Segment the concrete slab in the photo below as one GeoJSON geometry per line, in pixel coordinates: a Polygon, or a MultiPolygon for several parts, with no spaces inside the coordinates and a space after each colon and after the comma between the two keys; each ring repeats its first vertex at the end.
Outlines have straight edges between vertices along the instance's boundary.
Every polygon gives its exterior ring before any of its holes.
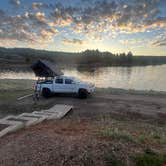
{"type": "Polygon", "coordinates": [[[9,116],[0,120],[0,124],[8,125],[9,126],[0,131],[0,137],[1,137],[9,133],[14,132],[24,127],[24,123],[19,121],[13,121],[7,120],[16,116],[9,116]]]}
{"type": "Polygon", "coordinates": [[[59,119],[62,115],[62,113],[60,112],[51,112],[47,111],[44,111],[40,112],[33,112],[33,114],[38,115],[43,115],[48,117],[45,119],[50,120],[53,119],[51,120],[55,119],[59,119]]]}
{"type": "Polygon", "coordinates": [[[53,113],[48,112],[48,113],[44,111],[39,111],[41,112],[35,111],[34,110],[33,114],[38,115],[51,116],[53,113]]]}
{"type": "Polygon", "coordinates": [[[52,116],[48,118],[50,119],[48,120],[55,119],[60,119],[66,115],[73,107],[72,106],[64,105],[55,105],[55,106],[47,110],[41,111],[47,113],[52,113],[52,116]]]}
{"type": "Polygon", "coordinates": [[[16,131],[24,127],[22,126],[24,125],[19,124],[21,125],[13,125],[6,128],[0,132],[0,137],[4,136],[5,135],[16,131]]]}
{"type": "Polygon", "coordinates": [[[16,119],[19,120],[25,120],[26,121],[25,124],[26,127],[33,125],[34,125],[38,122],[38,118],[27,117],[21,116],[19,114],[19,117],[18,115],[16,119]],[[36,121],[37,121],[37,122],[36,123],[36,121]]]}
{"type": "Polygon", "coordinates": [[[53,112],[55,113],[51,113],[53,114],[46,119],[49,120],[60,119],[60,114],[61,116],[60,112],[53,112]]]}
{"type": "Polygon", "coordinates": [[[47,119],[47,116],[42,115],[38,115],[31,113],[24,113],[20,115],[19,116],[19,117],[24,118],[29,118],[29,121],[32,121],[28,123],[30,123],[30,125],[34,125],[39,123],[47,119]]]}
{"type": "Polygon", "coordinates": [[[25,127],[37,124],[45,120],[56,119],[60,119],[66,115],[73,107],[68,105],[64,105],[58,104],[47,110],[37,111],[30,113],[24,113],[17,116],[7,116],[7,117],[0,120],[0,124],[5,125],[7,125],[7,127],[1,130],[0,133],[0,137],[1,137],[11,132],[13,132],[24,127],[25,127]]]}
{"type": "Polygon", "coordinates": [[[48,111],[50,111],[53,112],[51,111],[56,112],[61,112],[65,111],[63,112],[70,111],[73,107],[69,105],[67,105],[58,104],[54,106],[47,110],[48,111]]]}
{"type": "Polygon", "coordinates": [[[18,116],[8,116],[0,120],[0,124],[14,125],[23,124],[25,124],[23,122],[19,121],[13,121],[15,120],[12,121],[8,119],[15,118],[18,116]]]}

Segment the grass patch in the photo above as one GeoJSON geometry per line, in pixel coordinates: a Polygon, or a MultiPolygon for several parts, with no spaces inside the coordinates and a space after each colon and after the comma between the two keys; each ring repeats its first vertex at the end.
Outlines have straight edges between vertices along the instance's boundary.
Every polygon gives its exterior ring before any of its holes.
{"type": "Polygon", "coordinates": [[[34,90],[33,89],[35,81],[31,80],[20,80],[4,79],[0,79],[0,88],[1,86],[0,93],[0,104],[6,104],[6,103],[8,104],[16,101],[18,97],[19,97],[29,94],[33,93],[34,90]]]}
{"type": "Polygon", "coordinates": [[[7,102],[8,103],[10,101],[16,101],[18,97],[19,97],[29,94],[33,93],[35,91],[28,89],[30,90],[12,90],[8,89],[10,90],[0,90],[0,102],[3,103],[1,102],[6,103],[7,102]]]}
{"type": "Polygon", "coordinates": [[[158,131],[152,130],[154,131],[149,131],[145,133],[140,134],[138,138],[138,141],[142,143],[146,143],[148,141],[149,142],[154,141],[159,143],[164,144],[166,143],[166,138],[165,131],[160,131],[158,128],[158,131]]]}
{"type": "Polygon", "coordinates": [[[17,79],[0,79],[0,84],[1,90],[22,90],[33,89],[33,88],[35,84],[35,80],[31,80],[17,79]]]}
{"type": "Polygon", "coordinates": [[[99,93],[102,92],[103,94],[103,92],[107,93],[116,94],[124,94],[139,95],[154,96],[161,96],[165,97],[166,96],[166,92],[161,91],[147,90],[139,90],[129,89],[113,88],[109,87],[111,88],[96,88],[96,89],[95,91],[99,93]]]}
{"type": "Polygon", "coordinates": [[[126,166],[126,162],[125,164],[124,161],[121,160],[116,158],[114,155],[110,154],[108,155],[106,155],[105,159],[108,166],[126,166]]]}
{"type": "Polygon", "coordinates": [[[130,134],[123,131],[121,131],[117,128],[108,128],[104,129],[101,133],[104,137],[110,137],[114,139],[121,140],[123,140],[127,142],[135,142],[133,138],[130,134]]]}
{"type": "Polygon", "coordinates": [[[128,118],[124,118],[126,117],[119,119],[119,117],[117,116],[112,115],[108,115],[106,116],[100,116],[97,123],[95,125],[96,127],[97,125],[100,130],[100,135],[105,136],[103,137],[108,137],[116,139],[127,140],[125,141],[136,143],[138,144],[143,143],[143,144],[148,143],[152,144],[154,143],[162,145],[166,144],[166,130],[165,125],[161,126],[162,125],[156,125],[156,123],[150,123],[146,121],[140,120],[131,120],[128,118]]]}
{"type": "Polygon", "coordinates": [[[136,165],[137,166],[165,166],[166,164],[166,155],[158,154],[155,153],[151,151],[147,151],[143,154],[138,155],[135,157],[136,165]]]}

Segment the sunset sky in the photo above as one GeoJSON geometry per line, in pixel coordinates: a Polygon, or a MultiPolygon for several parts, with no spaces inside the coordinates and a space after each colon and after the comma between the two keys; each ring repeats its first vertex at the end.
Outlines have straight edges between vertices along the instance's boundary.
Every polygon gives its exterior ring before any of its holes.
{"type": "Polygon", "coordinates": [[[98,49],[101,51],[109,51],[113,53],[116,53],[132,51],[134,55],[166,55],[166,0],[102,0],[25,0],[0,0],[0,47],[25,47],[39,49],[44,49],[54,51],[79,52],[88,49],[98,49]]]}

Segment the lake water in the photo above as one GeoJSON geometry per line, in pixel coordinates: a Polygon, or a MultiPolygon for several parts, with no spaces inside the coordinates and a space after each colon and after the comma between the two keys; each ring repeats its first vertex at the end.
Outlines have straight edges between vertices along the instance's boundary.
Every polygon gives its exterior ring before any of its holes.
{"type": "MultiPolygon", "coordinates": [[[[88,68],[75,68],[67,69],[63,70],[64,74],[66,75],[75,76],[85,81],[94,82],[97,87],[101,87],[105,88],[109,87],[118,88],[128,89],[145,90],[147,90],[166,91],[166,65],[162,65],[158,66],[154,66],[132,67],[103,67],[87,69],[88,68]]],[[[0,79],[35,79],[35,75],[31,72],[26,72],[4,71],[0,71],[0,79]]]]}

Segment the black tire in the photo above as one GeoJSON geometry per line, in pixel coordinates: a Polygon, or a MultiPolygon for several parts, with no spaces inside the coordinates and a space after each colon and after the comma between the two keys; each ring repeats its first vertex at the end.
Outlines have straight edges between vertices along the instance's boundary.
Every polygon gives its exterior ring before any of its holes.
{"type": "Polygon", "coordinates": [[[78,92],[78,97],[82,99],[83,99],[87,98],[88,94],[87,90],[83,89],[80,89],[78,92]]]}
{"type": "Polygon", "coordinates": [[[46,88],[43,88],[42,92],[42,96],[46,98],[50,97],[51,96],[51,92],[50,89],[46,88]]]}

